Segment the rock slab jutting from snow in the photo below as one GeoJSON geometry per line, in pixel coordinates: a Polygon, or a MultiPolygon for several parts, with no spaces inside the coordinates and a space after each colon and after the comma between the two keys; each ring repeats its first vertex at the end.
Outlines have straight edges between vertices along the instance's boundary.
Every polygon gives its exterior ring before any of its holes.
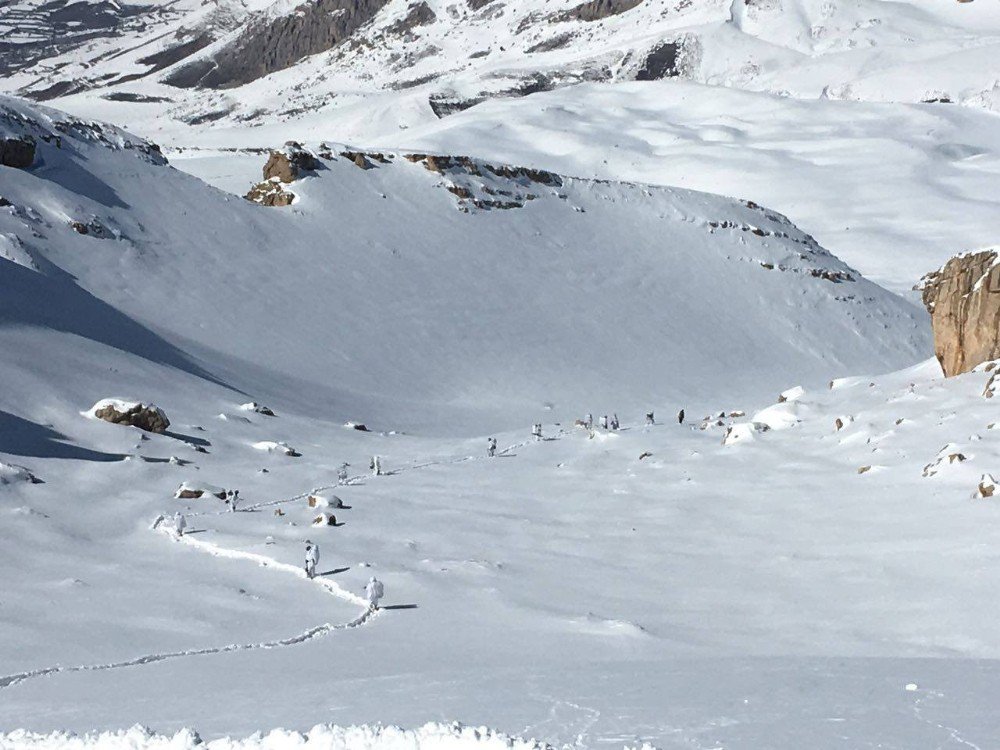
{"type": "Polygon", "coordinates": [[[954,257],[940,269],[924,277],[921,287],[924,303],[931,315],[935,349],[935,353],[945,375],[949,377],[969,371],[981,363],[1000,357],[1000,268],[997,250],[988,250],[954,257]]]}
{"type": "Polygon", "coordinates": [[[153,404],[147,404],[139,402],[129,402],[113,399],[107,399],[99,402],[93,406],[90,412],[94,417],[116,424],[130,425],[149,432],[164,433],[171,424],[163,410],[153,404]]]}

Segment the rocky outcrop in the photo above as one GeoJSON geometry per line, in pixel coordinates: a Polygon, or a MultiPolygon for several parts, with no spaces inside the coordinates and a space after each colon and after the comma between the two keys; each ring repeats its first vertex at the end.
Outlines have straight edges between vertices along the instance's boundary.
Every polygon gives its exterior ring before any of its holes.
{"type": "Polygon", "coordinates": [[[280,179],[275,178],[257,184],[244,196],[246,200],[268,207],[283,207],[292,205],[296,196],[292,192],[285,190],[282,186],[280,179]]]}
{"type": "Polygon", "coordinates": [[[968,372],[981,363],[1000,358],[1000,255],[993,250],[955,256],[939,270],[925,276],[918,288],[922,291],[923,301],[931,316],[936,356],[946,377],[968,372]]]}
{"type": "Polygon", "coordinates": [[[316,170],[318,164],[313,154],[294,141],[289,141],[281,151],[271,151],[268,159],[263,169],[263,177],[265,181],[275,179],[287,184],[299,179],[303,172],[316,170]]]}
{"type": "Polygon", "coordinates": [[[296,198],[295,194],[283,188],[283,184],[289,184],[301,178],[304,172],[311,172],[318,168],[319,162],[313,154],[294,141],[288,141],[283,149],[271,151],[268,159],[263,168],[263,181],[253,186],[244,197],[248,200],[268,207],[284,207],[292,204],[296,198]]]}
{"type": "Polygon", "coordinates": [[[563,14],[558,20],[577,20],[592,22],[623,13],[636,7],[641,4],[642,0],[591,0],[575,7],[563,14]]]}
{"type": "Polygon", "coordinates": [[[387,0],[310,0],[294,8],[292,12],[274,18],[264,11],[248,24],[237,38],[214,53],[181,68],[166,78],[166,83],[179,87],[231,88],[249,83],[269,74],[289,67],[303,58],[330,50],[344,42],[358,29],[373,18],[387,0]]]}
{"type": "Polygon", "coordinates": [[[682,46],[677,42],[665,42],[649,51],[640,69],[636,75],[636,80],[642,81],[655,80],[677,76],[679,72],[679,54],[682,46]]]}
{"type": "Polygon", "coordinates": [[[432,23],[436,20],[436,15],[426,2],[418,2],[410,6],[406,16],[388,27],[385,31],[390,34],[405,34],[420,26],[426,25],[432,23]]]}
{"type": "Polygon", "coordinates": [[[138,403],[133,404],[111,403],[103,403],[96,406],[93,412],[94,416],[105,421],[117,424],[130,425],[149,432],[164,433],[171,424],[163,411],[154,405],[138,403]]]}
{"type": "Polygon", "coordinates": [[[20,169],[29,169],[34,161],[36,148],[34,140],[28,137],[21,138],[10,138],[0,139],[0,165],[20,169]]]}

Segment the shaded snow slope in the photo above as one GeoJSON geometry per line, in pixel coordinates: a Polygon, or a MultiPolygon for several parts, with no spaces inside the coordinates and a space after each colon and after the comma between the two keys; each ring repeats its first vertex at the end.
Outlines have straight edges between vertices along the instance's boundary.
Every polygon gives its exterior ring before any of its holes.
{"type": "MultiPolygon", "coordinates": [[[[344,421],[356,418],[389,428],[527,424],[543,414],[566,417],[592,397],[633,410],[705,397],[723,388],[740,395],[769,393],[777,373],[815,383],[853,370],[890,370],[927,355],[929,339],[923,313],[862,278],[785,218],[755,204],[701,193],[513,170],[472,160],[455,161],[372,155],[362,169],[334,148],[317,172],[290,186],[298,198],[290,209],[267,209],[218,191],[161,163],[159,154],[111,127],[82,123],[5,100],[3,131],[33,134],[40,143],[35,166],[29,171],[6,170],[0,227],[39,268],[2,261],[6,331],[12,346],[23,346],[30,326],[51,346],[90,347],[92,361],[49,383],[87,405],[112,393],[169,404],[168,398],[139,392],[140,374],[111,380],[99,393],[89,390],[108,348],[130,355],[130,369],[175,371],[277,406],[344,421]]],[[[45,378],[35,357],[6,362],[10,401],[27,420],[38,416],[32,390],[45,378]]]]}

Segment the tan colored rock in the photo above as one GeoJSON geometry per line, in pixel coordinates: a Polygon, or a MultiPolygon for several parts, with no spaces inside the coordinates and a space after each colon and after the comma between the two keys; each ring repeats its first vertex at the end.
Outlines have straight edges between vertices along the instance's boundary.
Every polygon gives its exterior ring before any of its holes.
{"type": "Polygon", "coordinates": [[[977,496],[981,498],[988,498],[994,496],[997,488],[997,481],[991,474],[983,474],[980,482],[977,488],[977,496]]]}
{"type": "Polygon", "coordinates": [[[295,199],[295,194],[283,188],[280,179],[275,178],[257,184],[244,196],[246,200],[270,207],[283,207],[291,205],[295,199]]]}
{"type": "Polygon", "coordinates": [[[164,433],[171,423],[163,411],[154,405],[136,404],[124,406],[110,403],[105,405],[100,405],[92,412],[99,419],[116,424],[130,425],[149,432],[164,433]]]}
{"type": "Polygon", "coordinates": [[[300,144],[291,141],[286,144],[284,149],[279,151],[272,151],[263,169],[263,179],[267,181],[275,178],[283,183],[288,184],[298,179],[303,171],[313,171],[318,166],[315,157],[308,151],[302,148],[300,144]]]}
{"type": "Polygon", "coordinates": [[[936,355],[946,377],[968,372],[980,364],[1000,358],[1000,265],[997,251],[991,250],[957,256],[948,261],[941,269],[925,276],[920,285],[924,303],[931,315],[936,355]]]}

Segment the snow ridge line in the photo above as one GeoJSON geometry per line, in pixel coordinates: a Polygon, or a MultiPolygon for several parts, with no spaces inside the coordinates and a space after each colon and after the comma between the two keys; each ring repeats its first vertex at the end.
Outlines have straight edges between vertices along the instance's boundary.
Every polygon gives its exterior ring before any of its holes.
{"type": "MultiPolygon", "coordinates": [[[[344,589],[335,582],[322,578],[313,578],[313,582],[327,590],[331,595],[362,607],[364,611],[351,621],[339,624],[326,623],[311,628],[299,634],[283,639],[252,643],[236,644],[145,655],[128,660],[102,664],[81,665],[68,667],[48,667],[0,677],[0,689],[11,687],[31,679],[59,673],[68,673],[112,670],[144,665],[185,657],[209,655],[254,650],[271,649],[297,645],[337,630],[352,629],[365,624],[378,614],[365,599],[344,589]]],[[[226,549],[212,543],[187,537],[177,537],[168,531],[162,531],[176,540],[216,556],[232,559],[244,559],[256,562],[261,566],[290,573],[308,580],[304,570],[292,565],[278,561],[261,554],[226,549]]]]}

